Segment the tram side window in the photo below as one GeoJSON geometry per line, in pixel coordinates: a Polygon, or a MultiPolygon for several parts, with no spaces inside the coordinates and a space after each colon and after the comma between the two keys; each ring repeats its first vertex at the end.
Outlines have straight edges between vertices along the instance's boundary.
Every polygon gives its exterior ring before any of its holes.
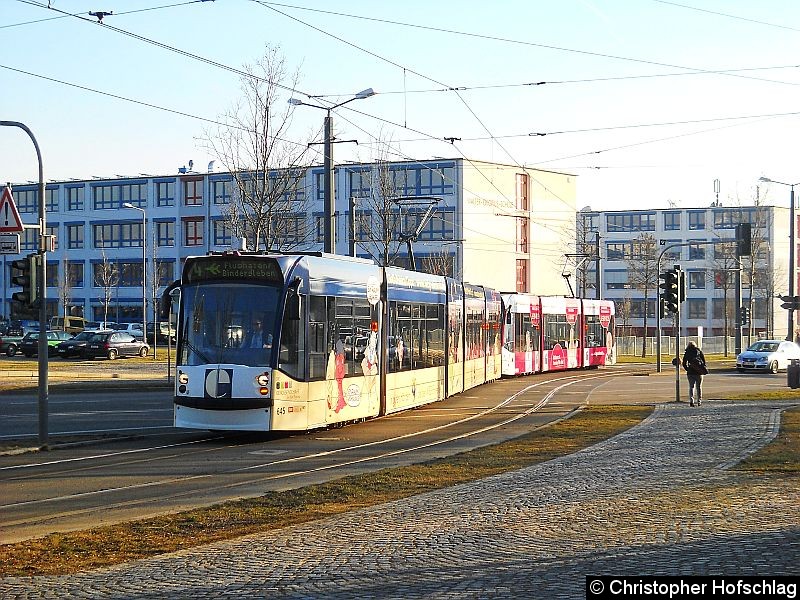
{"type": "MultiPolygon", "coordinates": [[[[359,376],[364,374],[361,365],[371,329],[372,317],[372,309],[367,300],[348,298],[335,298],[330,301],[336,307],[329,322],[332,329],[329,333],[332,350],[337,354],[343,354],[344,376],[359,376]]],[[[329,305],[329,315],[331,314],[329,305]]]]}
{"type": "Polygon", "coordinates": [[[327,306],[327,297],[312,296],[309,301],[309,380],[320,380],[325,379],[328,354],[328,350],[326,342],[327,306]]]}
{"type": "Polygon", "coordinates": [[[389,371],[393,372],[439,366],[444,365],[445,353],[444,306],[412,303],[393,302],[390,306],[390,318],[388,344],[389,371]]]}
{"type": "Polygon", "coordinates": [[[545,339],[544,350],[554,349],[557,344],[563,349],[569,348],[574,340],[572,327],[566,320],[566,315],[546,315],[544,325],[545,339]]]}
{"type": "Polygon", "coordinates": [[[278,366],[281,370],[298,380],[305,380],[305,341],[303,328],[304,316],[303,297],[292,291],[288,292],[281,333],[278,366]]]}
{"type": "Polygon", "coordinates": [[[598,315],[586,315],[586,338],[584,342],[585,347],[600,347],[605,345],[605,331],[601,323],[598,315]]]}
{"type": "Polygon", "coordinates": [[[537,351],[540,349],[539,330],[533,323],[529,313],[518,313],[515,322],[516,325],[515,329],[514,352],[526,352],[537,351]]]}

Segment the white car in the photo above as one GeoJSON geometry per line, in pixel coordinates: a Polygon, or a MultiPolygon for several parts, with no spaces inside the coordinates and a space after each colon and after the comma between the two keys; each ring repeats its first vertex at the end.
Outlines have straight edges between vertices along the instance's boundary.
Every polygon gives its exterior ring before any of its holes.
{"type": "Polygon", "coordinates": [[[144,334],[141,323],[120,323],[112,326],[113,330],[126,332],[138,339],[144,339],[144,334]]]}
{"type": "Polygon", "coordinates": [[[780,370],[786,370],[792,360],[800,360],[800,347],[795,342],[779,340],[761,340],[754,343],[743,352],[737,356],[736,369],[739,373],[747,371],[760,371],[776,373],[780,370]]]}

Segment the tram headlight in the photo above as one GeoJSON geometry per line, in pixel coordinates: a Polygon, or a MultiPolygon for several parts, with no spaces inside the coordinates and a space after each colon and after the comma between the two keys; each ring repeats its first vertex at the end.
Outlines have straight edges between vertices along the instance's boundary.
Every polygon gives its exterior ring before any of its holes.
{"type": "Polygon", "coordinates": [[[185,373],[181,371],[178,376],[178,382],[183,385],[184,385],[188,384],[189,380],[188,374],[185,373]]]}

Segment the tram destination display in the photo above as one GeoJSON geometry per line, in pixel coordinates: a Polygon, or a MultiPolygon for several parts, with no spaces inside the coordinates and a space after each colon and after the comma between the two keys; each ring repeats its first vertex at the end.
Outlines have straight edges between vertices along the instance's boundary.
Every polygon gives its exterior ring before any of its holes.
{"type": "Polygon", "coordinates": [[[185,283],[195,283],[203,281],[255,281],[263,283],[283,284],[284,280],[283,274],[276,260],[264,257],[216,256],[208,256],[204,257],[198,257],[187,260],[185,271],[185,283]]]}

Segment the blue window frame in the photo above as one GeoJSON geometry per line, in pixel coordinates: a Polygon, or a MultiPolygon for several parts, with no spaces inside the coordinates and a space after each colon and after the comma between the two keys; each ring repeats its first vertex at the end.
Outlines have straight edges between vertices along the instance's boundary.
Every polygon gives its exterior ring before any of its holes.
{"type": "Polygon", "coordinates": [[[97,210],[115,210],[120,208],[121,204],[125,203],[129,203],[137,207],[144,208],[147,206],[147,186],[145,182],[136,182],[138,183],[110,184],[100,184],[93,186],[93,208],[97,210]]]}
{"type": "Polygon", "coordinates": [[[226,220],[222,218],[212,219],[212,233],[213,245],[218,246],[231,246],[231,230],[226,220]]]}
{"type": "Polygon", "coordinates": [[[231,200],[235,183],[230,179],[225,180],[217,180],[212,182],[213,204],[223,205],[231,203],[231,200]]]}
{"type": "Polygon", "coordinates": [[[688,228],[691,230],[706,230],[705,219],[706,213],[704,209],[703,211],[688,211],[688,228]]]}
{"type": "Polygon", "coordinates": [[[13,196],[19,213],[38,213],[38,191],[35,189],[18,189],[13,191],[13,196]]]}
{"type": "Polygon", "coordinates": [[[668,211],[663,213],[664,227],[664,231],[680,230],[681,226],[681,211],[668,211]]]}
{"type": "Polygon", "coordinates": [[[84,186],[66,186],[65,191],[68,211],[80,211],[84,210],[84,186]]]}
{"type": "Polygon", "coordinates": [[[80,249],[84,248],[84,223],[65,223],[67,240],[67,249],[80,249]]]}
{"type": "Polygon", "coordinates": [[[175,220],[156,220],[154,224],[156,229],[156,242],[158,247],[171,247],[175,246],[175,220]]]}
{"type": "Polygon", "coordinates": [[[606,230],[609,232],[628,232],[655,231],[655,213],[646,213],[636,212],[634,213],[616,213],[606,215],[606,230]]]}
{"type": "Polygon", "coordinates": [[[137,222],[93,223],[93,248],[118,248],[141,247],[143,239],[142,232],[142,223],[138,220],[137,222]]]}
{"type": "Polygon", "coordinates": [[[155,180],[156,194],[156,203],[158,207],[170,207],[175,205],[175,179],[171,179],[167,180],[155,180]]]}
{"type": "Polygon", "coordinates": [[[59,189],[57,185],[52,187],[46,187],[46,193],[45,208],[46,212],[59,212],[59,200],[58,202],[59,189]]]}

